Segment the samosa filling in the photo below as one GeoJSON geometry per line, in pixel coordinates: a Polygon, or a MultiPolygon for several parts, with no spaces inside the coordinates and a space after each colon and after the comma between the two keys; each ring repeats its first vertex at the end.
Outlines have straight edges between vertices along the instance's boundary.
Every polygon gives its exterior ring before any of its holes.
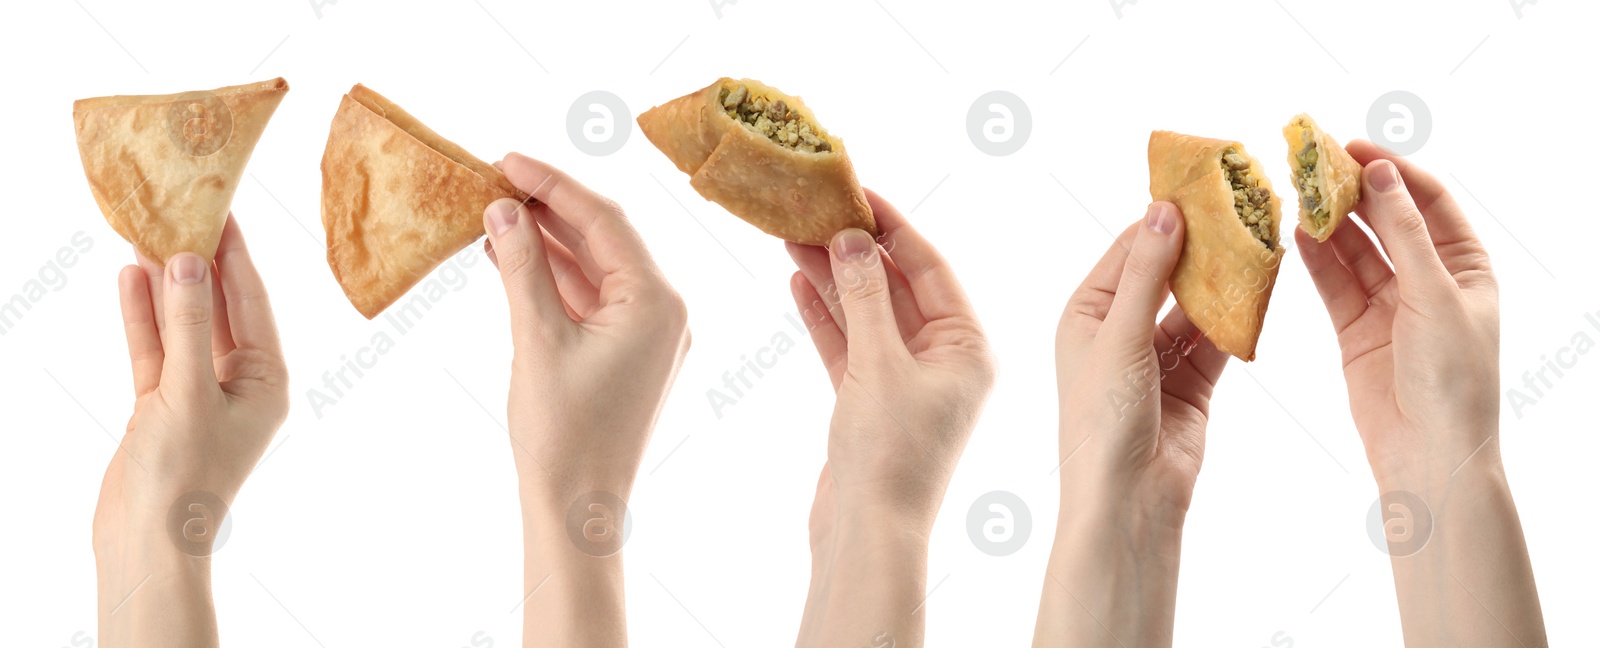
{"type": "Polygon", "coordinates": [[[1296,168],[1294,176],[1301,203],[1310,217],[1312,226],[1317,229],[1324,227],[1328,222],[1330,214],[1322,198],[1322,181],[1318,171],[1319,153],[1313,131],[1308,128],[1301,128],[1302,149],[1295,155],[1296,168]]]}
{"type": "Polygon", "coordinates": [[[1221,166],[1230,184],[1234,200],[1234,208],[1241,221],[1255,237],[1270,249],[1274,248],[1276,239],[1275,224],[1270,212],[1270,193],[1268,189],[1260,186],[1260,180],[1253,175],[1249,159],[1235,149],[1229,148],[1222,155],[1221,166]]]}
{"type": "Polygon", "coordinates": [[[720,98],[721,104],[727,115],[778,144],[794,150],[807,153],[832,151],[832,146],[825,138],[825,131],[809,122],[799,111],[791,110],[783,99],[772,100],[752,92],[742,83],[731,89],[724,86],[720,98]]]}

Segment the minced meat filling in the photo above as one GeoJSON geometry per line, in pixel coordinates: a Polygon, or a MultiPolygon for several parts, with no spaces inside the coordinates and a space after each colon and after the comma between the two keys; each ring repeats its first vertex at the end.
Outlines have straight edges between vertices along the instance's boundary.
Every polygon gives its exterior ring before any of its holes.
{"type": "Polygon", "coordinates": [[[797,111],[791,111],[784,100],[771,100],[753,93],[742,83],[732,89],[724,88],[720,97],[722,105],[727,115],[775,142],[794,150],[807,153],[832,151],[832,146],[824,137],[820,127],[815,127],[797,111]]]}
{"type": "Polygon", "coordinates": [[[1317,172],[1317,166],[1319,159],[1319,153],[1312,129],[1301,129],[1301,138],[1303,147],[1295,156],[1296,163],[1295,178],[1297,190],[1302,204],[1310,215],[1313,227],[1320,228],[1326,224],[1330,215],[1326,207],[1323,203],[1321,179],[1317,172]]]}
{"type": "Polygon", "coordinates": [[[1230,147],[1222,155],[1221,164],[1233,192],[1235,210],[1241,221],[1251,232],[1257,238],[1270,249],[1275,246],[1276,234],[1270,211],[1270,193],[1251,172],[1249,159],[1230,147]]]}

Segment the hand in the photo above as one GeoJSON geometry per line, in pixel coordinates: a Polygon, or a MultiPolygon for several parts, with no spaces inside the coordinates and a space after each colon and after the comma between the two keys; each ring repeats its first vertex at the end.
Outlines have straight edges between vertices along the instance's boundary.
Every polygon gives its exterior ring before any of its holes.
{"type": "Polygon", "coordinates": [[[289,402],[287,374],[266,290],[253,265],[236,221],[229,215],[213,264],[189,252],[173,256],[165,269],[141,257],[139,266],[125,267],[118,279],[121,307],[132,366],[135,403],[122,443],[107,469],[94,518],[93,533],[99,583],[100,632],[104,645],[217,645],[218,637],[209,588],[209,556],[216,531],[232,501],[287,415],[289,402]],[[169,512],[176,510],[189,517],[179,529],[169,528],[169,512]]]}
{"type": "Polygon", "coordinates": [[[1328,308],[1339,342],[1352,412],[1376,475],[1383,481],[1405,477],[1436,478],[1455,469],[1485,441],[1476,458],[1497,465],[1499,320],[1497,286],[1486,251],[1456,204],[1440,181],[1368,142],[1351,142],[1349,152],[1367,167],[1363,195],[1356,212],[1374,229],[1395,266],[1391,267],[1368,236],[1352,222],[1337,229],[1327,243],[1319,244],[1297,228],[1295,235],[1303,260],[1328,308]]]}
{"type": "Polygon", "coordinates": [[[487,251],[501,272],[509,304],[514,352],[508,415],[514,457],[520,478],[527,547],[525,582],[539,593],[525,603],[524,645],[625,645],[626,637],[620,556],[609,545],[621,531],[623,513],[616,504],[626,501],[653,427],[690,342],[685,304],[663,277],[619,206],[544,163],[513,153],[500,163],[508,178],[534,200],[527,205],[505,198],[486,207],[487,251]],[[602,517],[595,546],[579,546],[568,534],[568,511],[582,496],[599,491],[617,498],[597,509],[584,502],[588,514],[602,517]]]}
{"type": "Polygon", "coordinates": [[[1057,329],[1056,347],[1063,507],[1077,511],[1123,505],[1122,497],[1106,498],[1104,488],[1129,497],[1145,510],[1166,510],[1181,515],[1187,510],[1201,463],[1211,394],[1229,356],[1215,348],[1177,306],[1171,309],[1157,326],[1156,317],[1170,292],[1167,283],[1183,247],[1185,221],[1175,205],[1163,202],[1152,204],[1144,220],[1126,228],[1070,298],[1057,329]]]}
{"type": "Polygon", "coordinates": [[[850,229],[836,234],[829,249],[788,244],[799,269],[790,286],[838,396],[829,434],[828,455],[812,516],[814,578],[799,642],[805,645],[871,645],[887,632],[899,646],[921,645],[927,538],[956,464],[994,380],[994,365],[982,329],[952,270],[931,244],[912,229],[901,214],[875,193],[866,194],[882,237],[882,248],[862,230],[850,229]]]}
{"type": "Polygon", "coordinates": [[[1498,443],[1499,388],[1499,332],[1497,286],[1485,249],[1442,183],[1409,162],[1366,142],[1353,142],[1346,148],[1363,166],[1363,197],[1356,211],[1377,235],[1389,261],[1354,222],[1343,225],[1322,245],[1296,230],[1300,252],[1328,311],[1338,338],[1353,417],[1381,491],[1386,516],[1404,509],[1412,529],[1427,534],[1419,547],[1389,538],[1407,645],[1543,645],[1547,643],[1525,543],[1501,464],[1498,443]],[[1395,499],[1399,491],[1416,496],[1416,501],[1395,499]]]}
{"type": "Polygon", "coordinates": [[[1176,306],[1157,325],[1156,318],[1169,293],[1168,281],[1184,245],[1184,219],[1174,204],[1152,203],[1145,218],[1123,231],[1070,299],[1058,327],[1056,343],[1062,485],[1060,519],[1036,626],[1035,645],[1162,646],[1171,644],[1181,530],[1202,461],[1209,401],[1229,356],[1215,348],[1176,306]]]}

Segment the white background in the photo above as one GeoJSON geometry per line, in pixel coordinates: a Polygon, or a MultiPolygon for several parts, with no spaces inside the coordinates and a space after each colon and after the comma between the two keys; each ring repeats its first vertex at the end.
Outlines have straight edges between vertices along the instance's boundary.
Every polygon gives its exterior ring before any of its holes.
{"type": "MultiPolygon", "coordinates": [[[[503,427],[510,347],[503,291],[489,263],[467,267],[468,281],[404,335],[354,312],[329,273],[321,241],[318,160],[341,92],[362,81],[486,160],[512,149],[551,161],[623,205],[690,308],[694,344],[648,451],[631,501],[635,527],[626,549],[629,630],[637,646],[791,645],[808,583],[806,520],[833,402],[827,378],[808,343],[788,327],[790,262],[779,243],[701,199],[635,128],[618,154],[592,158],[568,140],[567,111],[579,94],[610,90],[636,113],[726,76],[752,76],[804,97],[829,129],[845,138],[862,182],[896,202],[956,266],[999,356],[999,383],[952,483],[931,542],[929,646],[1017,646],[1029,642],[1059,501],[1052,336],[1064,300],[1119,230],[1148,203],[1145,140],[1157,128],[1242,140],[1288,188],[1280,125],[1305,110],[1339,139],[1367,138],[1366,112],[1392,89],[1417,93],[1432,111],[1433,134],[1413,159],[1445,179],[1488,245],[1502,288],[1502,394],[1581,333],[1600,339],[1583,314],[1600,312],[1600,295],[1589,281],[1597,234],[1588,123],[1595,94],[1594,4],[1476,2],[1147,1],[1115,9],[1106,2],[741,2],[715,10],[706,1],[517,3],[501,0],[383,3],[235,3],[11,2],[0,26],[5,135],[0,175],[9,212],[0,245],[0,299],[10,299],[82,231],[94,245],[0,340],[0,645],[62,647],[96,632],[90,524],[99,482],[133,402],[114,283],[130,249],[102,220],[81,173],[69,111],[74,98],[201,89],[284,76],[292,86],[253,157],[233,204],[275,303],[293,381],[294,410],[235,504],[233,534],[215,558],[215,592],[224,643],[231,646],[453,646],[518,644],[522,588],[516,483],[503,427]],[[1033,134],[1017,154],[991,158],[968,140],[965,115],[978,95],[1000,88],[1022,96],[1033,113],[1033,134]],[[968,506],[989,490],[1012,491],[1028,504],[1035,527],[1020,553],[996,558],[977,551],[964,528],[968,506]],[[782,330],[800,343],[719,419],[706,394],[782,330]],[[396,336],[396,346],[335,405],[314,413],[306,394],[381,331],[396,336]]],[[[1348,413],[1331,326],[1295,251],[1287,255],[1255,364],[1231,364],[1215,397],[1206,460],[1186,529],[1176,627],[1179,645],[1266,646],[1278,632],[1298,645],[1400,645],[1389,563],[1367,538],[1366,513],[1378,494],[1348,413]]],[[[1592,526],[1600,355],[1588,354],[1520,417],[1503,406],[1501,445],[1526,532],[1553,645],[1592,643],[1596,566],[1592,526]]]]}

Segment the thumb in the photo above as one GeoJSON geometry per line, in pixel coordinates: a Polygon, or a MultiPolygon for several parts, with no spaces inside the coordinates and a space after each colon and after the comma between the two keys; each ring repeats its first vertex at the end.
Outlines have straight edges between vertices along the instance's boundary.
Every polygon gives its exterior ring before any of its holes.
{"type": "Polygon", "coordinates": [[[1446,269],[1435,248],[1423,216],[1394,164],[1388,160],[1377,160],[1365,167],[1363,177],[1364,183],[1360,213],[1365,216],[1392,261],[1399,288],[1403,295],[1424,300],[1443,289],[1452,288],[1456,285],[1446,269]]]}
{"type": "Polygon", "coordinates": [[[543,236],[536,222],[523,204],[514,199],[501,198],[486,206],[484,221],[506,292],[512,323],[514,343],[520,344],[526,335],[544,336],[554,331],[558,325],[571,322],[565,312],[548,259],[543,236]]]}
{"type": "Polygon", "coordinates": [[[904,346],[893,311],[885,266],[876,241],[862,229],[850,228],[836,234],[829,247],[835,285],[846,322],[847,354],[852,357],[865,353],[880,357],[896,348],[904,354],[904,346]]]}
{"type": "Polygon", "coordinates": [[[184,392],[193,393],[217,386],[212,354],[213,299],[212,278],[209,263],[196,254],[185,252],[173,256],[168,260],[164,274],[163,308],[165,323],[162,345],[165,353],[161,374],[163,383],[171,385],[184,392]]]}
{"type": "Polygon", "coordinates": [[[1183,218],[1176,206],[1168,202],[1157,202],[1150,205],[1147,214],[1132,243],[1111,307],[1108,312],[1102,331],[1136,348],[1148,347],[1151,343],[1157,316],[1169,293],[1167,283],[1181,253],[1185,234],[1183,218]]]}

